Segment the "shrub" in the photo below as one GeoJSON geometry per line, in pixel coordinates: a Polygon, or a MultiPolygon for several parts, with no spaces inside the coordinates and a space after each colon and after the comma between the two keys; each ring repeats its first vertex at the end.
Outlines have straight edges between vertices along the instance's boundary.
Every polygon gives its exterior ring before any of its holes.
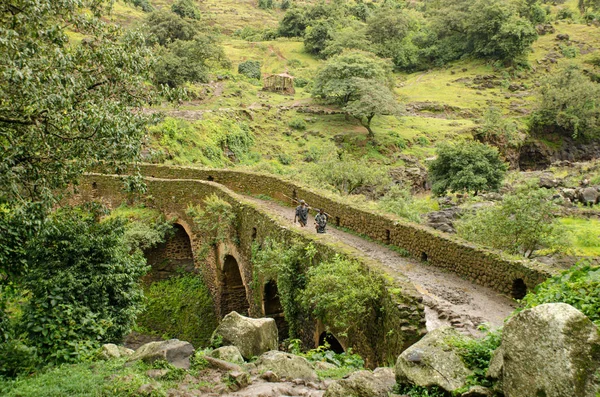
{"type": "Polygon", "coordinates": [[[334,189],[341,194],[347,195],[356,193],[360,188],[373,187],[378,190],[387,186],[391,180],[385,169],[364,159],[358,161],[347,159],[334,159],[326,162],[315,164],[311,171],[313,178],[324,186],[328,186],[334,189]]]}
{"type": "Polygon", "coordinates": [[[161,10],[150,13],[147,18],[148,43],[152,44],[156,42],[163,46],[180,39],[184,41],[191,40],[196,35],[199,30],[198,21],[181,18],[176,14],[169,11],[161,10]]]}
{"type": "Polygon", "coordinates": [[[487,208],[481,209],[474,213],[467,213],[456,224],[456,228],[459,235],[470,241],[494,248],[501,249],[513,254],[518,254],[529,257],[537,250],[544,248],[556,251],[563,249],[568,245],[568,239],[563,227],[557,221],[555,216],[556,208],[549,195],[544,189],[540,189],[505,195],[501,204],[487,208]]]}
{"type": "Polygon", "coordinates": [[[262,9],[272,9],[273,7],[273,0],[258,0],[258,7],[262,9]]]}
{"type": "Polygon", "coordinates": [[[31,295],[25,305],[20,323],[31,347],[36,347],[39,355],[48,363],[72,362],[88,355],[101,343],[120,342],[125,334],[129,332],[136,316],[140,312],[143,296],[140,286],[140,277],[148,271],[140,251],[132,254],[124,239],[124,222],[118,218],[98,223],[99,209],[63,208],[52,214],[40,235],[28,248],[28,260],[29,268],[23,279],[23,286],[31,295]]]}
{"type": "Polygon", "coordinates": [[[365,322],[370,316],[372,308],[377,306],[377,302],[382,293],[382,282],[373,274],[364,268],[358,263],[340,256],[337,256],[331,260],[309,269],[306,275],[307,279],[306,288],[302,293],[302,301],[305,308],[311,310],[313,314],[327,325],[344,332],[365,322]]]}
{"type": "Polygon", "coordinates": [[[305,130],[307,126],[307,125],[303,118],[297,117],[293,119],[287,124],[291,127],[291,128],[299,130],[305,130]]]}
{"type": "Polygon", "coordinates": [[[294,86],[299,88],[306,87],[309,83],[310,85],[310,80],[302,77],[298,77],[294,79],[294,86]]]}
{"type": "Polygon", "coordinates": [[[200,11],[193,0],[178,0],[172,4],[171,8],[172,12],[173,12],[183,18],[187,18],[199,20],[200,18],[200,11]]]}
{"type": "Polygon", "coordinates": [[[413,222],[420,223],[422,222],[421,215],[432,210],[431,206],[424,202],[415,200],[409,189],[394,184],[387,193],[379,200],[378,204],[381,209],[385,211],[390,212],[413,222]]]}
{"type": "Polygon", "coordinates": [[[527,294],[522,302],[524,304],[523,308],[529,308],[548,303],[556,303],[560,302],[570,304],[582,312],[592,320],[596,325],[600,327],[600,267],[591,265],[588,261],[583,261],[556,276],[550,278],[537,286],[534,291],[527,294]]]}
{"type": "Polygon", "coordinates": [[[278,157],[278,161],[283,165],[289,165],[293,162],[293,158],[289,154],[285,153],[279,153],[277,159],[278,157]]]}
{"type": "Polygon", "coordinates": [[[261,79],[261,63],[258,61],[248,60],[243,62],[238,65],[238,73],[254,79],[261,79]]]}
{"type": "Polygon", "coordinates": [[[202,206],[190,206],[186,213],[193,218],[195,226],[203,235],[204,244],[212,245],[224,241],[234,234],[234,225],[236,220],[236,216],[230,203],[222,199],[214,193],[204,199],[202,206]]]}
{"type": "Polygon", "coordinates": [[[155,282],[145,288],[146,302],[146,309],[138,316],[137,325],[168,338],[176,338],[188,341],[197,349],[208,346],[212,333],[218,324],[214,311],[214,304],[210,292],[199,275],[183,274],[166,280],[155,282]]]}
{"type": "Polygon", "coordinates": [[[133,4],[137,7],[141,8],[143,12],[152,12],[154,9],[148,0],[132,0],[132,4],[133,4]]]}
{"type": "Polygon", "coordinates": [[[454,192],[461,191],[472,191],[476,194],[481,191],[498,190],[508,167],[501,160],[497,149],[477,142],[467,142],[455,145],[443,144],[437,148],[437,158],[429,163],[429,173],[432,183],[432,192],[439,196],[444,194],[448,191],[454,192]]]}

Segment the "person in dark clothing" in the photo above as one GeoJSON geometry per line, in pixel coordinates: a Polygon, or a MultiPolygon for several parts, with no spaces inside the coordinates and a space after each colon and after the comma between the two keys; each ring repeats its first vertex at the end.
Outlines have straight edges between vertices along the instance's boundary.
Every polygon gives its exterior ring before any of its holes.
{"type": "Polygon", "coordinates": [[[316,232],[319,233],[326,233],[325,229],[327,224],[328,216],[324,211],[324,209],[320,209],[318,214],[315,217],[315,224],[316,232]]]}
{"type": "Polygon", "coordinates": [[[296,207],[296,210],[294,220],[294,224],[297,220],[299,222],[301,227],[305,227],[307,223],[309,207],[304,200],[299,200],[300,205],[296,207]]]}

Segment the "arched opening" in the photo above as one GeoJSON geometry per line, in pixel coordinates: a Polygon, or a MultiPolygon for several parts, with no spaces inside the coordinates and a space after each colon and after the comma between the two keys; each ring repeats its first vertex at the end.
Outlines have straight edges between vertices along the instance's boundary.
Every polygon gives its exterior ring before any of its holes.
{"type": "Polygon", "coordinates": [[[257,237],[257,228],[255,227],[253,227],[252,232],[252,238],[251,236],[252,241],[255,241],[257,237]]]}
{"type": "Polygon", "coordinates": [[[145,277],[152,281],[156,281],[166,279],[174,275],[180,270],[190,272],[194,272],[194,262],[191,241],[185,229],[180,224],[173,224],[173,234],[163,243],[157,245],[156,247],[145,250],[144,254],[151,269],[150,273],[145,277]]]}
{"type": "Polygon", "coordinates": [[[339,227],[340,225],[340,217],[335,217],[335,225],[339,227]]]}
{"type": "Polygon", "coordinates": [[[388,245],[391,243],[391,234],[390,230],[386,230],[386,240],[385,240],[388,245]]]}
{"type": "Polygon", "coordinates": [[[289,337],[289,326],[286,321],[280,299],[277,284],[274,280],[270,280],[265,284],[263,294],[263,304],[265,316],[272,318],[275,320],[278,330],[279,341],[283,341],[289,337]]]}
{"type": "Polygon", "coordinates": [[[214,181],[214,177],[210,176],[208,176],[207,179],[209,181],[214,181]]]}
{"type": "Polygon", "coordinates": [[[428,258],[427,254],[424,252],[422,252],[421,255],[421,261],[423,262],[427,262],[428,258]]]}
{"type": "Polygon", "coordinates": [[[515,299],[522,299],[526,296],[527,292],[527,287],[523,279],[519,278],[514,280],[512,286],[512,297],[515,299]]]}
{"type": "Polygon", "coordinates": [[[236,259],[230,255],[225,255],[222,277],[221,315],[224,316],[230,312],[235,311],[242,315],[248,316],[249,303],[246,296],[246,292],[238,263],[236,259]]]}
{"type": "Polygon", "coordinates": [[[326,331],[319,336],[319,346],[323,346],[327,343],[329,346],[329,350],[331,350],[338,354],[343,353],[344,353],[344,349],[341,344],[334,335],[326,331]]]}
{"type": "Polygon", "coordinates": [[[95,190],[98,188],[97,182],[92,182],[92,189],[95,190]]]}

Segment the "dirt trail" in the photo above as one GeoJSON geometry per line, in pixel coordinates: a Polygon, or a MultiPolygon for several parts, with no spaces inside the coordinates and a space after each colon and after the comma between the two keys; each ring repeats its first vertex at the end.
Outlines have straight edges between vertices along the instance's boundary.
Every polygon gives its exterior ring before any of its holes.
{"type": "MultiPolygon", "coordinates": [[[[394,251],[384,246],[349,233],[328,226],[326,238],[336,241],[340,241],[361,251],[364,255],[380,262],[385,266],[400,272],[407,276],[423,296],[428,330],[434,329],[442,325],[450,325],[460,330],[464,333],[479,336],[477,326],[483,323],[488,323],[493,329],[502,325],[504,320],[514,309],[516,305],[513,300],[496,292],[489,288],[478,285],[443,270],[411,258],[406,258],[394,251]]],[[[293,224],[294,209],[280,205],[274,202],[247,197],[265,210],[281,219],[281,223],[300,228],[299,224],[293,224]]],[[[309,231],[314,231],[314,219],[311,214],[307,227],[309,231]]]]}

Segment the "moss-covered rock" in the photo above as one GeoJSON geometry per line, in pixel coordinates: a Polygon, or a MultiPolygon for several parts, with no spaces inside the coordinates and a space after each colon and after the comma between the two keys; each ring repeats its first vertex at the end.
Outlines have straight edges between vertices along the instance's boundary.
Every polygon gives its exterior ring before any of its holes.
{"type": "Polygon", "coordinates": [[[238,348],[242,356],[246,359],[250,359],[255,356],[258,356],[267,351],[277,349],[278,343],[278,330],[274,319],[270,318],[264,318],[256,319],[243,316],[234,311],[225,316],[222,321],[214,332],[213,337],[221,336],[223,345],[232,345],[238,348]]]}
{"type": "Polygon", "coordinates": [[[278,351],[270,351],[260,356],[256,363],[258,371],[271,371],[276,374],[281,378],[285,378],[289,380],[296,379],[303,379],[309,381],[317,381],[318,377],[315,371],[309,361],[302,357],[287,353],[278,351]]]}
{"type": "Polygon", "coordinates": [[[394,371],[390,368],[379,368],[372,372],[365,370],[356,372],[352,374],[346,379],[342,379],[334,382],[328,386],[324,397],[346,397],[350,396],[357,397],[387,397],[395,384],[394,371]]]}

